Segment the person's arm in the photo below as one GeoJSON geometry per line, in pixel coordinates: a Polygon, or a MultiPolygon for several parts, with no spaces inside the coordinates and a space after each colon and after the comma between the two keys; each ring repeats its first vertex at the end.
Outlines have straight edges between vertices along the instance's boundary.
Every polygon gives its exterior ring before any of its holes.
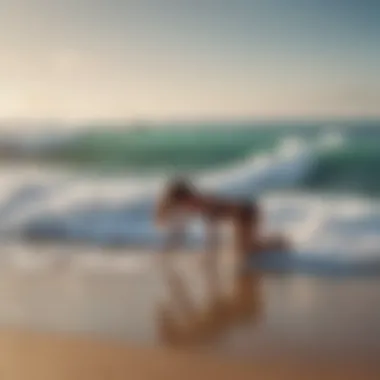
{"type": "Polygon", "coordinates": [[[188,288],[185,283],[184,279],[174,266],[173,257],[176,251],[180,248],[185,236],[185,224],[183,219],[178,220],[171,220],[171,224],[167,232],[166,238],[162,247],[161,256],[162,273],[168,289],[168,293],[170,297],[172,306],[176,309],[179,308],[187,320],[192,319],[196,313],[196,307],[192,299],[188,288]]]}
{"type": "Polygon", "coordinates": [[[218,260],[218,256],[219,240],[217,224],[214,220],[207,220],[206,233],[207,233],[206,240],[206,250],[204,254],[204,273],[206,278],[206,282],[210,295],[213,299],[218,298],[220,291],[218,260]]]}
{"type": "Polygon", "coordinates": [[[165,253],[170,253],[180,248],[181,244],[184,240],[185,234],[184,228],[182,224],[176,224],[169,227],[166,233],[165,241],[161,250],[165,253]]]}
{"type": "Polygon", "coordinates": [[[168,222],[170,218],[170,211],[172,211],[170,206],[171,206],[167,195],[163,194],[157,201],[154,212],[154,219],[156,226],[160,227],[165,226],[168,222]]]}
{"type": "Polygon", "coordinates": [[[163,266],[164,264],[164,269],[169,263],[168,261],[177,250],[180,249],[181,245],[184,241],[185,237],[185,228],[184,221],[179,219],[172,216],[171,220],[167,221],[165,234],[163,243],[160,250],[162,261],[163,266]]]}

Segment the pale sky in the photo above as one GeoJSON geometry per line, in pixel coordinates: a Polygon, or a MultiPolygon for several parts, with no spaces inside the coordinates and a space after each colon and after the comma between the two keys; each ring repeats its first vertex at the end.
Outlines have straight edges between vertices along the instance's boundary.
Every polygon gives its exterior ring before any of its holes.
{"type": "Polygon", "coordinates": [[[300,116],[370,116],[380,116],[380,2],[376,0],[122,0],[0,0],[0,118],[24,117],[69,119],[126,118],[230,118],[300,116]]]}

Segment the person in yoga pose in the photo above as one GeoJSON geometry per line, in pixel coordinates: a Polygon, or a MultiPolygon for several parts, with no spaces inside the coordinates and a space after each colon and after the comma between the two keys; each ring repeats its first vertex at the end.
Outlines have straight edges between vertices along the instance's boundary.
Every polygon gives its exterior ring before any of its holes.
{"type": "MultiPolygon", "coordinates": [[[[188,181],[181,179],[177,179],[170,182],[158,202],[156,210],[156,221],[158,225],[164,225],[169,223],[179,215],[184,217],[193,215],[202,216],[206,222],[208,229],[209,250],[214,250],[216,241],[216,229],[219,223],[224,222],[229,222],[233,225],[234,245],[235,251],[241,261],[248,255],[276,250],[287,251],[290,247],[289,242],[281,235],[264,236],[261,231],[263,220],[262,210],[257,201],[235,200],[225,199],[212,194],[201,193],[188,181]]],[[[180,221],[175,227],[180,228],[180,221]]]]}
{"type": "Polygon", "coordinates": [[[157,320],[161,340],[167,343],[177,345],[197,344],[215,339],[222,333],[243,320],[256,320],[262,313],[262,305],[260,281],[261,277],[260,271],[252,270],[246,270],[245,260],[249,255],[276,250],[288,250],[291,246],[283,236],[274,235],[265,237],[261,230],[263,219],[262,211],[258,203],[241,200],[232,200],[220,197],[214,194],[208,194],[200,192],[188,181],[177,179],[167,185],[157,203],[155,216],[157,225],[169,227],[170,232],[164,248],[163,262],[164,278],[168,286],[171,303],[162,306],[158,309],[157,320]],[[208,249],[205,255],[201,256],[204,261],[204,272],[206,283],[206,294],[210,300],[205,308],[197,307],[190,294],[189,288],[185,286],[184,279],[172,266],[173,261],[167,260],[179,245],[184,231],[184,222],[188,216],[202,216],[206,224],[208,245],[208,249]],[[232,294],[224,294],[221,277],[218,268],[217,230],[221,222],[230,222],[233,228],[234,250],[237,257],[237,271],[233,270],[232,294]],[[178,318],[178,307],[181,311],[182,318],[178,318]]]}

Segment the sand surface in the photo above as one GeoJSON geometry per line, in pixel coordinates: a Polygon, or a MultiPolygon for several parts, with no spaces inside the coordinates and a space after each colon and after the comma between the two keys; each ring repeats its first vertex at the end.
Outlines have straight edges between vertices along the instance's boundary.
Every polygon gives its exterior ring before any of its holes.
{"type": "Polygon", "coordinates": [[[295,356],[290,354],[256,359],[221,358],[210,354],[188,352],[159,348],[136,348],[119,343],[40,333],[1,331],[0,336],[0,371],[1,379],[19,380],[86,379],[168,379],[250,379],[258,377],[265,379],[358,379],[379,379],[379,365],[364,360],[315,358],[302,355],[295,356]]]}
{"type": "Polygon", "coordinates": [[[197,378],[250,379],[256,376],[266,379],[380,379],[380,279],[332,279],[297,276],[250,275],[237,278],[232,276],[227,258],[222,267],[222,279],[212,294],[200,270],[199,256],[180,256],[175,271],[162,275],[155,260],[150,256],[133,255],[125,256],[116,255],[107,259],[108,267],[98,258],[83,256],[81,264],[62,261],[47,265],[17,265],[3,262],[0,275],[0,379],[135,379],[192,379],[197,378]]]}

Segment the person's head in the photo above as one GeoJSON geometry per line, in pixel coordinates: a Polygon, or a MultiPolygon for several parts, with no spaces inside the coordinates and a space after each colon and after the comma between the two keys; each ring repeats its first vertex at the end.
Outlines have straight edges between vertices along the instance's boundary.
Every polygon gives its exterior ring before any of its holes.
{"type": "Polygon", "coordinates": [[[251,228],[252,224],[253,223],[258,219],[259,215],[259,211],[258,206],[256,202],[255,202],[248,201],[243,203],[239,206],[237,212],[238,210],[237,220],[241,223],[247,225],[248,228],[251,228]]]}
{"type": "Polygon", "coordinates": [[[156,217],[157,222],[161,224],[165,222],[171,213],[173,211],[177,209],[185,209],[189,207],[196,198],[196,192],[191,183],[181,178],[177,178],[169,182],[165,189],[163,194],[160,199],[158,203],[156,217]]]}
{"type": "Polygon", "coordinates": [[[178,178],[173,180],[168,184],[167,189],[167,194],[173,202],[179,205],[182,205],[190,201],[195,195],[195,191],[192,186],[189,182],[183,179],[178,178]]]}

